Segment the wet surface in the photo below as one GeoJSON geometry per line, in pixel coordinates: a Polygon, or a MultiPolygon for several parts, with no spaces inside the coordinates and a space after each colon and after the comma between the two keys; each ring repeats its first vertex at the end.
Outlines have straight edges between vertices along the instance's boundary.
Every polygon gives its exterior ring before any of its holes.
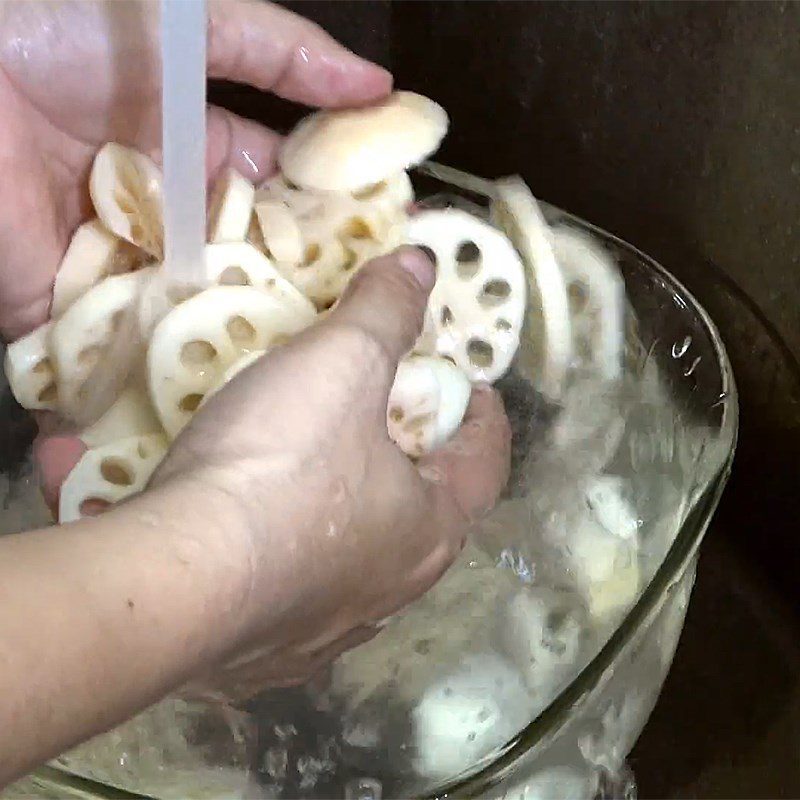
{"type": "MultiPolygon", "coordinates": [[[[288,3],[322,24],[353,49],[394,69],[398,85],[430,94],[448,108],[454,125],[439,160],[490,177],[520,171],[539,195],[629,240],[662,262],[695,293],[721,328],[736,372],[742,411],[740,444],[734,473],[706,544],[683,638],[662,698],[633,756],[641,797],[800,797],[800,659],[797,522],[800,512],[796,462],[800,447],[800,214],[800,3],[696,3],[344,2],[288,3]]],[[[224,86],[218,95],[240,112],[285,128],[298,110],[224,86]]]]}

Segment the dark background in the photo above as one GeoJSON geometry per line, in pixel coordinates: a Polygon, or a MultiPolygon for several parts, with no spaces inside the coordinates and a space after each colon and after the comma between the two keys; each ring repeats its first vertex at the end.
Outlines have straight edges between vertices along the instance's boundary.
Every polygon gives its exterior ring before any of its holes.
{"type": "MultiPolygon", "coordinates": [[[[797,537],[800,516],[800,3],[732,2],[649,3],[307,1],[284,4],[318,22],[355,51],[392,69],[398,87],[416,90],[438,100],[451,115],[451,132],[436,159],[488,177],[521,172],[536,194],[629,240],[662,262],[696,294],[719,325],[733,361],[741,396],[741,440],[733,477],[703,549],[699,577],[681,645],[661,701],[632,758],[642,797],[800,797],[800,549],[797,537]]],[[[299,111],[237,87],[217,86],[216,98],[235,110],[278,127],[288,126],[299,111]]]]}

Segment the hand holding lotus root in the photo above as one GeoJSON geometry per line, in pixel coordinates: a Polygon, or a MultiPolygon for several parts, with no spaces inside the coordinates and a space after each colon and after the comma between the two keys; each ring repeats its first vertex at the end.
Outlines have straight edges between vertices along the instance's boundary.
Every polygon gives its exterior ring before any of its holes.
{"type": "Polygon", "coordinates": [[[51,320],[8,347],[5,366],[16,398],[26,407],[54,412],[77,427],[87,450],[65,481],[60,495],[59,518],[64,523],[143,489],[172,441],[213,394],[242,369],[262,359],[269,361],[278,348],[329,315],[350,282],[368,261],[409,242],[423,247],[436,261],[437,278],[426,310],[423,331],[401,362],[385,408],[388,433],[407,455],[418,458],[444,445],[461,426],[474,382],[493,382],[508,369],[519,342],[527,297],[525,273],[518,253],[498,228],[456,209],[412,214],[413,190],[406,170],[436,150],[447,129],[447,114],[432,101],[408,92],[396,92],[378,105],[356,110],[319,112],[302,121],[284,143],[279,160],[281,171],[258,188],[231,168],[221,175],[211,195],[202,286],[188,294],[174,291],[161,265],[163,238],[161,176],[158,166],[145,155],[110,142],[97,153],[90,175],[90,194],[98,217],[79,226],[64,257],[54,285],[51,320]]]}

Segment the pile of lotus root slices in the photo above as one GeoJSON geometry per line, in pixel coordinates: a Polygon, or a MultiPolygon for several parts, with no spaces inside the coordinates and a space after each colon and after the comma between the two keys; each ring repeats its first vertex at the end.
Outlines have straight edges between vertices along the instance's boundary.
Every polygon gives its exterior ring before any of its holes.
{"type": "Polygon", "coordinates": [[[257,188],[232,169],[221,176],[210,198],[202,283],[193,291],[176,291],[163,268],[163,212],[161,171],[147,156],[115,143],[105,144],[94,159],[89,189],[97,217],[81,225],[74,234],[56,276],[50,321],[7,347],[5,368],[14,396],[24,408],[53,411],[77,429],[87,449],[62,486],[58,518],[65,523],[142,490],[170,444],[209,396],[249,365],[312,324],[337,301],[350,279],[367,261],[406,243],[422,246],[435,262],[437,274],[419,341],[398,367],[387,410],[388,434],[412,458],[441,446],[460,427],[474,382],[494,382],[508,370],[518,348],[527,308],[540,348],[536,382],[543,392],[556,397],[575,358],[590,360],[613,377],[620,362],[614,315],[621,315],[622,284],[607,263],[587,271],[587,245],[574,232],[549,230],[525,184],[512,179],[498,184],[497,219],[490,222],[456,208],[416,211],[409,169],[435,153],[448,129],[448,116],[438,104],[415,93],[398,91],[375,107],[319,112],[304,118],[285,139],[279,157],[279,172],[257,188]]]}

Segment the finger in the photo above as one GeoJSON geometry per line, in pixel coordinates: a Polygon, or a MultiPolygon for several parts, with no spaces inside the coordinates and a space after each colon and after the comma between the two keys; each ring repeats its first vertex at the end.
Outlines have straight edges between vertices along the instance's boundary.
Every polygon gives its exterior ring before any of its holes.
{"type": "Polygon", "coordinates": [[[420,474],[432,484],[437,495],[445,495],[445,502],[441,498],[437,501],[447,509],[446,499],[450,499],[466,520],[472,521],[486,514],[495,504],[508,479],[511,448],[511,432],[500,395],[488,385],[476,385],[473,390],[466,416],[459,431],[444,447],[425,456],[418,463],[420,474]]]}
{"type": "MultiPolygon", "coordinates": [[[[253,183],[260,183],[272,174],[276,168],[276,159],[282,137],[267,127],[215,106],[209,106],[207,113],[206,171],[208,184],[212,184],[225,168],[232,167],[253,183]]],[[[147,154],[159,165],[163,164],[163,152],[159,144],[146,150],[147,154]]]]}
{"type": "Polygon", "coordinates": [[[326,325],[351,325],[361,328],[376,340],[395,363],[410,350],[421,331],[428,297],[435,281],[434,265],[419,248],[405,246],[387,255],[373,260],[363,267],[350,282],[340,302],[325,321],[326,325]]]}
{"type": "Polygon", "coordinates": [[[282,138],[273,131],[257,123],[238,116],[224,109],[211,106],[207,112],[207,178],[212,183],[225,168],[233,168],[253,183],[261,183],[275,171],[277,152],[282,138]]]}
{"type": "Polygon", "coordinates": [[[45,501],[53,514],[57,516],[60,491],[62,485],[73,468],[83,455],[87,449],[84,443],[76,436],[52,436],[38,438],[34,444],[34,458],[39,468],[41,479],[41,488],[45,501]]]}
{"type": "Polygon", "coordinates": [[[209,5],[208,65],[209,76],[245,83],[288,99],[319,107],[340,107],[366,104],[383,97],[392,90],[392,77],[387,71],[357,56],[339,44],[317,25],[271,3],[219,0],[209,5]]]}

